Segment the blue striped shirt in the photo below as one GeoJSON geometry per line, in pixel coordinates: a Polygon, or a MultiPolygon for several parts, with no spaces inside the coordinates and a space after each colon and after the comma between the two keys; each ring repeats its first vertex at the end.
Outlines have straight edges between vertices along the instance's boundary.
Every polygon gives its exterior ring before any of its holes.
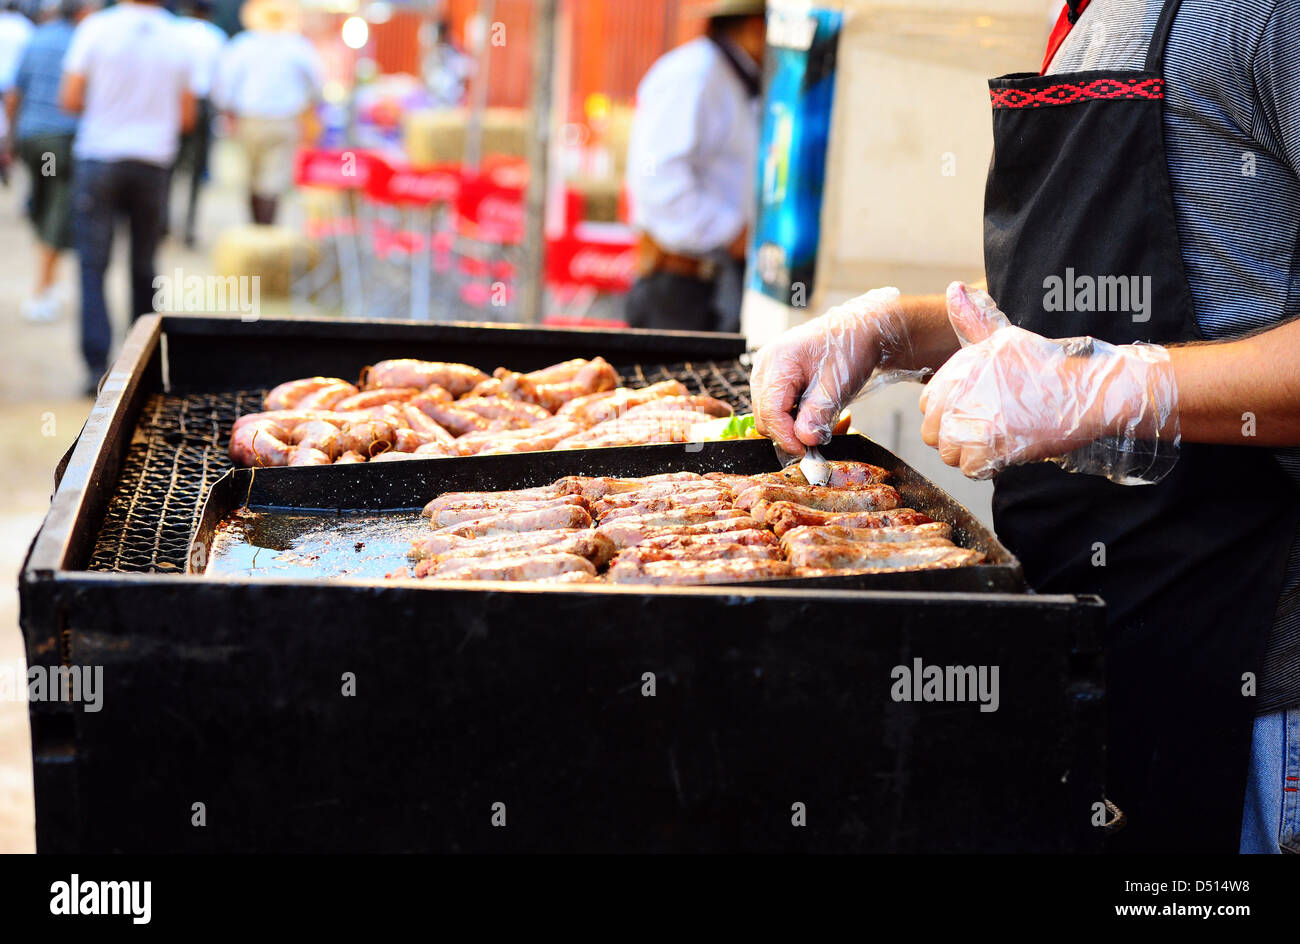
{"type": "Polygon", "coordinates": [[[77,117],[60,108],[58,101],[63,61],[74,31],[73,25],[61,18],[36,28],[23,52],[19,64],[14,86],[23,94],[16,122],[15,137],[20,140],[41,135],[68,135],[76,133],[77,117]]]}
{"type": "MultiPolygon", "coordinates": [[[[1300,315],[1300,3],[1295,0],[1184,0],[1175,19],[1166,54],[1165,145],[1182,252],[1199,328],[1208,340],[1224,340],[1278,325],[1300,315]]],[[[1110,69],[1142,69],[1163,0],[1092,0],[1051,62],[1049,73],[1110,69]]],[[[1259,681],[1257,710],[1260,714],[1300,704],[1300,534],[1289,557],[1286,582],[1259,681]]],[[[1300,484],[1300,448],[1275,450],[1282,467],[1300,484]]]]}

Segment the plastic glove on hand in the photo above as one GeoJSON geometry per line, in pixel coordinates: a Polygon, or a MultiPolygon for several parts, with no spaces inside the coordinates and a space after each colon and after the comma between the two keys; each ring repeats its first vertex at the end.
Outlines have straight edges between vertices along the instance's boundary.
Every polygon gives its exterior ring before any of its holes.
{"type": "Polygon", "coordinates": [[[779,449],[793,457],[803,456],[806,447],[827,443],[842,410],[860,396],[877,367],[888,368],[891,361],[910,348],[903,325],[897,288],[879,288],[858,297],[784,333],[759,351],[751,377],[751,395],[758,432],[773,439],[779,449]]]}
{"type": "Polygon", "coordinates": [[[1176,461],[1179,437],[1176,383],[1166,349],[1150,344],[1112,345],[1089,337],[1052,340],[1012,325],[984,291],[969,289],[959,281],[948,288],[949,318],[964,347],[937,372],[921,396],[923,441],[939,450],[941,458],[973,479],[988,479],[1010,465],[1049,460],[1072,472],[1102,475],[1124,485],[1159,482],[1176,461]]]}

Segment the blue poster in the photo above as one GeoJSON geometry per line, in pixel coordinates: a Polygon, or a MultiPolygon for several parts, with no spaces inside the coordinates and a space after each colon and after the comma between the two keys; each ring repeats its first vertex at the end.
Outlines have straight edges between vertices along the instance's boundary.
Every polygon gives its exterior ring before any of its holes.
{"type": "Polygon", "coordinates": [[[754,263],[750,270],[750,287],[783,304],[795,307],[806,307],[811,297],[820,237],[820,218],[833,102],[837,46],[844,15],[839,11],[775,2],[769,7],[764,102],[756,183],[758,208],[754,234],[754,263]]]}

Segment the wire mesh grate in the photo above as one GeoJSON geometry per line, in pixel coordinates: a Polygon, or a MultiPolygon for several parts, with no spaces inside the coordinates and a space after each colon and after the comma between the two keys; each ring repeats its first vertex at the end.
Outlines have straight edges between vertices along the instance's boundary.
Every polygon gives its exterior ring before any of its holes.
{"type": "MultiPolygon", "coordinates": [[[[148,399],[135,430],[87,568],[93,572],[184,573],[189,542],[197,528],[210,486],[234,466],[226,450],[233,424],[240,415],[261,411],[265,390],[183,395],[155,394],[148,399]]],[[[622,384],[636,388],[669,379],[678,379],[694,392],[707,394],[730,404],[738,412],[750,412],[748,371],[743,360],[718,362],[710,361],[621,368],[622,384]]]]}

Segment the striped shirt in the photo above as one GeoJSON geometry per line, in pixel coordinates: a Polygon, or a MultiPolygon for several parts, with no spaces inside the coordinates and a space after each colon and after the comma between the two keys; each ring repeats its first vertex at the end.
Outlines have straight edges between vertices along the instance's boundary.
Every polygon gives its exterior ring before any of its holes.
{"type": "MultiPolygon", "coordinates": [[[[1300,4],[1291,0],[1184,0],[1175,19],[1166,54],[1165,145],[1182,252],[1198,324],[1207,340],[1224,340],[1277,325],[1300,315],[1300,39],[1300,4]]],[[[1051,62],[1048,73],[1111,69],[1141,69],[1164,0],[1092,0],[1051,62]]],[[[1298,534],[1291,552],[1282,596],[1260,674],[1256,709],[1259,715],[1300,704],[1300,538],[1298,534]]],[[[1275,449],[1279,464],[1300,485],[1300,448],[1275,449]]]]}
{"type": "Polygon", "coordinates": [[[74,31],[73,25],[65,20],[56,20],[36,27],[20,58],[14,85],[23,94],[16,121],[15,138],[21,140],[42,135],[72,135],[76,132],[77,118],[60,107],[58,100],[63,62],[74,31]]]}

